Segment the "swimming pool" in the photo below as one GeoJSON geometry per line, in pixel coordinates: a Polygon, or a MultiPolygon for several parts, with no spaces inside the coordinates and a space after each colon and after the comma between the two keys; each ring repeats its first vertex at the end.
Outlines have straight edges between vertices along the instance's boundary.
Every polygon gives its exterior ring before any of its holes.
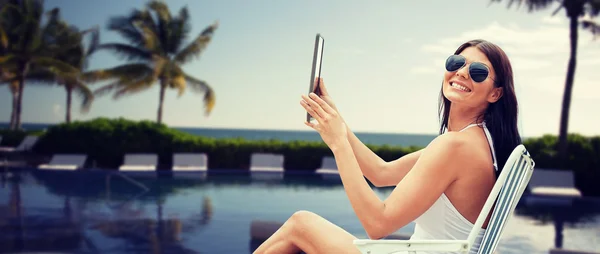
{"type": "MultiPolygon", "coordinates": [[[[339,181],[324,180],[316,176],[302,175],[286,175],[282,180],[256,180],[245,174],[211,174],[205,179],[161,177],[134,177],[142,186],[134,184],[126,178],[104,172],[43,172],[30,170],[2,174],[0,189],[0,237],[0,252],[15,251],[54,251],[88,253],[250,253],[250,225],[253,220],[269,220],[282,222],[297,210],[311,210],[359,237],[367,237],[354,213],[339,181]]],[[[554,246],[556,217],[566,221],[563,231],[563,248],[587,251],[600,251],[600,205],[596,202],[581,202],[557,215],[538,207],[519,206],[515,215],[509,222],[499,248],[499,253],[545,253],[554,246]]],[[[376,189],[379,196],[383,198],[390,193],[391,189],[376,189]]],[[[398,231],[409,235],[413,229],[412,223],[398,231]]]]}

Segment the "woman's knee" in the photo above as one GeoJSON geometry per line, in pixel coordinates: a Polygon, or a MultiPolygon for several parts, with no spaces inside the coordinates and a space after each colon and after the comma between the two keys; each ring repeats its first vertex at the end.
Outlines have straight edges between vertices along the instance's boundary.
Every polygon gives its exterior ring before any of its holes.
{"type": "Polygon", "coordinates": [[[320,216],[312,212],[304,210],[298,210],[300,211],[296,211],[289,219],[295,223],[299,223],[302,224],[310,221],[314,221],[314,219],[320,217],[320,216]]]}
{"type": "Polygon", "coordinates": [[[290,217],[289,221],[293,228],[294,234],[298,234],[309,233],[314,228],[314,224],[319,222],[323,218],[315,213],[305,210],[301,210],[296,212],[290,217]]]}

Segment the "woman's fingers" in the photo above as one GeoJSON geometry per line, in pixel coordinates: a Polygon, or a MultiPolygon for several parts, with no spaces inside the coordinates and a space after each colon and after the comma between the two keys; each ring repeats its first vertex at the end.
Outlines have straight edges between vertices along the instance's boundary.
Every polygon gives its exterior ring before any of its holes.
{"type": "Polygon", "coordinates": [[[324,111],[325,113],[334,114],[335,112],[335,111],[332,107],[328,106],[330,105],[322,99],[320,97],[313,93],[310,93],[309,97],[311,98],[313,102],[318,104],[320,109],[324,111]]]}
{"type": "MultiPolygon", "coordinates": [[[[307,104],[322,118],[320,119],[325,119],[327,116],[327,112],[323,109],[321,105],[309,97],[305,95],[302,95],[302,97],[307,104]]],[[[310,93],[313,94],[315,93],[310,93]]]]}
{"type": "Polygon", "coordinates": [[[320,122],[322,118],[322,116],[317,113],[309,104],[306,100],[302,100],[301,102],[300,100],[301,105],[306,109],[307,113],[320,122]]]}

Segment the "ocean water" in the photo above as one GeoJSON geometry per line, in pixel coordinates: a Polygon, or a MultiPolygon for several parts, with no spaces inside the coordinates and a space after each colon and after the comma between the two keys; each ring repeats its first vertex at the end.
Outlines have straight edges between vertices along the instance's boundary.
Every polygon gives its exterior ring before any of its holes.
{"type": "MultiPolygon", "coordinates": [[[[317,132],[311,131],[267,130],[239,129],[194,128],[184,127],[171,127],[173,128],[196,135],[218,138],[236,138],[240,137],[250,140],[266,140],[275,139],[285,141],[297,140],[314,141],[320,141],[321,139],[317,132]]],[[[357,137],[365,144],[380,145],[403,146],[413,146],[424,147],[437,136],[434,134],[407,134],[385,133],[356,133],[357,137]]],[[[23,124],[22,127],[26,130],[42,130],[48,128],[52,124],[23,124]]],[[[9,127],[7,123],[0,123],[0,129],[9,127]]]]}

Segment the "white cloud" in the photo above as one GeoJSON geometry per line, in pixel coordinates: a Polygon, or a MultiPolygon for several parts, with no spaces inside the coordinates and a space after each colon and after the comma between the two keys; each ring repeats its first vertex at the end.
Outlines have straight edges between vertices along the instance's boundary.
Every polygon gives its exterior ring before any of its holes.
{"type": "Polygon", "coordinates": [[[62,111],[61,109],[62,107],[58,104],[54,104],[52,110],[53,108],[53,113],[56,117],[60,117],[62,115],[62,111]]]}
{"type": "Polygon", "coordinates": [[[566,21],[566,17],[565,19],[564,15],[557,15],[559,14],[552,16],[544,16],[541,20],[543,24],[556,25],[560,25],[567,24],[566,21]]]}

